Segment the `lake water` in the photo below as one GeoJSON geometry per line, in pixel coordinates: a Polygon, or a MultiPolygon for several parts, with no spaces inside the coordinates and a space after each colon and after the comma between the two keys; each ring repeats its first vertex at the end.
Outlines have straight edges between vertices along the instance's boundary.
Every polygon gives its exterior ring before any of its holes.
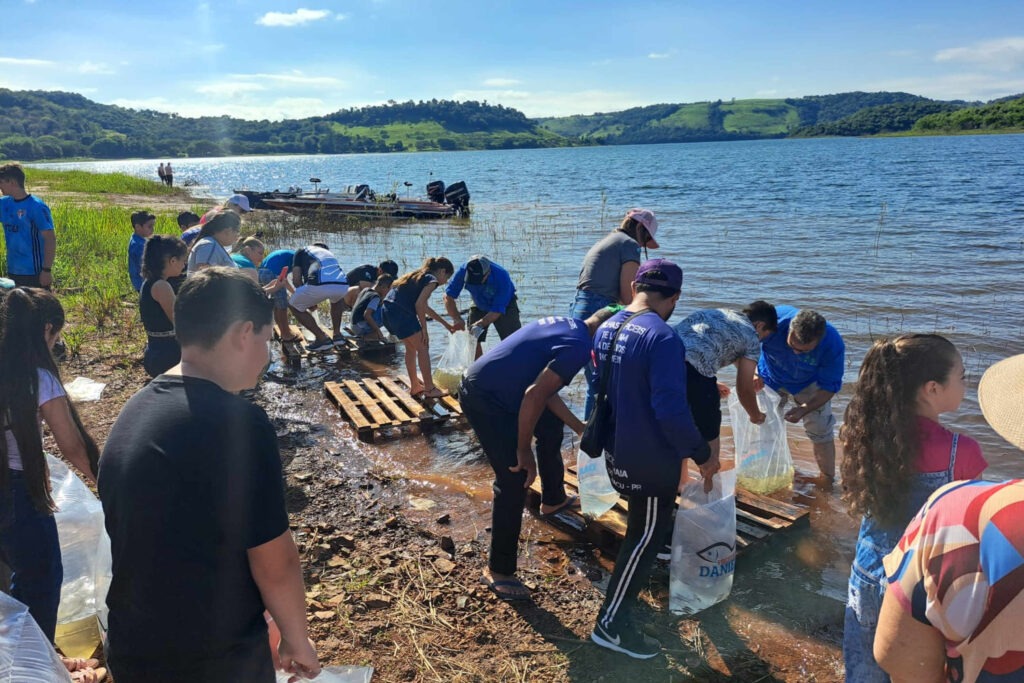
{"type": "MultiPolygon", "coordinates": [[[[477,152],[175,160],[176,181],[194,180],[214,197],[225,198],[235,188],[272,189],[307,183],[315,175],[331,188],[365,182],[379,191],[404,190],[408,180],[418,195],[429,180],[466,181],[473,196],[470,224],[427,222],[320,235],[347,266],[391,257],[409,269],[428,255],[446,255],[458,264],[479,251],[507,267],[516,281],[524,320],[569,310],[582,257],[633,206],[649,207],[659,216],[661,249],[650,253],[678,261],[685,271],[683,296],[672,322],[699,308],[742,305],[758,298],[818,310],[842,333],[847,345],[847,384],[833,405],[840,419],[861,360],[874,337],[911,331],[943,333],[962,350],[970,388],[959,413],[944,418],[952,427],[979,440],[990,465],[986,478],[1024,477],[1024,456],[988,429],[978,409],[975,386],[984,368],[1024,348],[1024,135],[987,136],[860,139],[819,139],[477,152]]],[[[816,596],[842,602],[856,528],[836,496],[811,493],[815,496],[811,535],[760,556],[754,567],[738,569],[734,595],[793,624],[802,623],[816,596]],[[774,595],[767,608],[757,596],[774,595]]],[[[452,493],[446,504],[473,517],[475,533],[483,534],[491,475],[469,435],[457,434],[401,441],[366,449],[373,459],[439,495],[452,493]]],[[[62,165],[106,171],[118,170],[155,179],[156,159],[62,165]]],[[[336,423],[335,415],[313,391],[294,408],[296,415],[336,423]]],[[[790,430],[798,470],[815,471],[801,428],[790,430]]],[[[443,331],[434,325],[431,344],[435,361],[443,351],[443,331]]],[[[579,411],[583,394],[578,380],[567,393],[579,411]]],[[[307,224],[297,244],[318,234],[316,225],[307,224]]],[[[403,372],[400,357],[381,371],[403,372]]],[[[725,437],[722,454],[732,453],[731,438],[725,437]]]]}

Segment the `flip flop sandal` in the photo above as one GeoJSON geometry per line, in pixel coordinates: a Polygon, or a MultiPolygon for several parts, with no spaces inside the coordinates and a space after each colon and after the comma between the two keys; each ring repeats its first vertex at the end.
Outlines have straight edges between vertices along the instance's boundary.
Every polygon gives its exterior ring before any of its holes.
{"type": "Polygon", "coordinates": [[[557,509],[548,513],[542,513],[538,516],[542,519],[552,519],[558,517],[564,513],[571,511],[581,512],[579,496],[575,495],[569,495],[561,506],[557,509]]]}
{"type": "Polygon", "coordinates": [[[508,602],[528,601],[532,599],[526,586],[516,579],[500,580],[494,580],[482,575],[480,582],[488,587],[489,590],[502,600],[508,602]],[[502,589],[522,589],[526,593],[514,593],[501,590],[502,589]]]}
{"type": "Polygon", "coordinates": [[[431,390],[425,391],[423,395],[424,398],[437,399],[447,396],[447,393],[435,387],[431,390]]]}

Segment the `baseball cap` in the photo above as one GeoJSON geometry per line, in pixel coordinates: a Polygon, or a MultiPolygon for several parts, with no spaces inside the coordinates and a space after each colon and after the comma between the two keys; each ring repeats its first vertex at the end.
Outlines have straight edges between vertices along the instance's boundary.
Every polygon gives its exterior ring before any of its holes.
{"type": "Polygon", "coordinates": [[[645,246],[654,249],[659,248],[660,244],[656,241],[655,236],[658,229],[658,222],[654,214],[651,210],[642,208],[634,208],[627,211],[626,218],[631,218],[635,220],[645,227],[650,237],[650,239],[645,246]]]}
{"type": "Polygon", "coordinates": [[[197,225],[200,221],[200,216],[193,212],[189,211],[183,211],[177,215],[177,222],[180,227],[187,228],[197,225]]]}
{"type": "Polygon", "coordinates": [[[236,205],[243,213],[251,211],[249,200],[245,195],[235,194],[228,199],[227,203],[236,205]]]}
{"type": "Polygon", "coordinates": [[[1019,354],[1000,361],[987,369],[979,382],[978,396],[981,409],[985,418],[996,432],[1016,447],[1024,449],[1024,354],[1019,354]]]}
{"type": "Polygon", "coordinates": [[[482,284],[491,269],[490,261],[484,255],[475,255],[467,262],[466,269],[466,284],[482,284]]]}
{"type": "Polygon", "coordinates": [[[141,225],[156,218],[156,216],[147,211],[143,210],[144,211],[138,211],[131,214],[131,221],[132,225],[141,225]]]}
{"type": "Polygon", "coordinates": [[[644,262],[639,268],[634,278],[634,282],[638,284],[645,284],[662,287],[676,292],[681,291],[683,279],[683,273],[680,267],[667,259],[657,258],[644,262]]]}

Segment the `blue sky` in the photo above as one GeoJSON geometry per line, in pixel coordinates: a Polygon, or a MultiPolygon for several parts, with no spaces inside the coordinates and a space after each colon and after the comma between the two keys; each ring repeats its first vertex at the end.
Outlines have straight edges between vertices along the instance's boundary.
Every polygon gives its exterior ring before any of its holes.
{"type": "Polygon", "coordinates": [[[900,90],[940,99],[986,100],[1024,91],[1024,1],[903,0],[732,2],[581,1],[347,0],[210,0],[206,2],[124,0],[2,0],[3,39],[0,43],[0,88],[74,91],[99,102],[172,112],[187,116],[226,114],[249,119],[297,118],[391,100],[472,99],[504,104],[534,116],[613,111],[651,103],[812,95],[859,90],[900,90]]]}

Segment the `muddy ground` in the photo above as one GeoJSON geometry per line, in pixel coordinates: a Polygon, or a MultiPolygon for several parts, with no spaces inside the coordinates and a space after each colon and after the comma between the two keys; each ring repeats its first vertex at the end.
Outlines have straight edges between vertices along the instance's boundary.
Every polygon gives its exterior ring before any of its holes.
{"type": "MultiPolygon", "coordinates": [[[[253,399],[266,404],[279,434],[292,524],[303,561],[311,632],[323,663],[374,666],[376,681],[650,681],[841,681],[841,626],[834,613],[809,618],[800,630],[782,627],[760,612],[756,601],[730,600],[691,619],[678,619],[667,612],[667,578],[664,570],[655,572],[638,617],[665,646],[664,655],[643,663],[598,648],[587,639],[601,601],[609,564],[590,543],[532,540],[530,551],[538,560],[520,574],[535,596],[530,603],[502,603],[478,582],[486,560],[487,530],[474,539],[454,541],[449,530],[457,522],[441,505],[426,512],[410,508],[405,482],[377,468],[354,439],[336,439],[337,427],[274,414],[279,401],[267,401],[262,389],[253,399]]],[[[85,424],[101,445],[124,402],[148,380],[141,367],[140,328],[124,325],[102,332],[61,368],[66,382],[80,374],[108,384],[101,401],[79,405],[85,424]]],[[[321,392],[316,385],[287,391],[321,392]]]]}

